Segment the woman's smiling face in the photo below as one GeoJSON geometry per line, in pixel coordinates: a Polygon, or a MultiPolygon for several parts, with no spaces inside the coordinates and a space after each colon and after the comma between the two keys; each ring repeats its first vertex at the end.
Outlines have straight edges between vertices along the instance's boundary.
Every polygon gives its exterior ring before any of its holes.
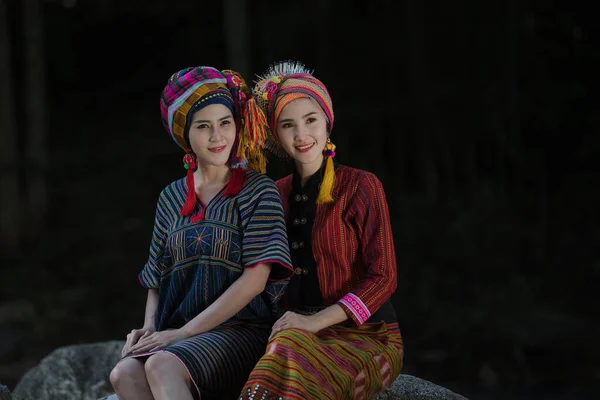
{"type": "Polygon", "coordinates": [[[230,159],[230,155],[236,138],[236,127],[234,119],[230,109],[221,104],[211,104],[194,113],[191,119],[189,131],[189,138],[190,144],[199,164],[203,165],[220,166],[227,164],[230,159]]]}
{"type": "Polygon", "coordinates": [[[281,145],[290,156],[298,163],[308,166],[312,166],[317,169],[321,166],[323,159],[323,151],[326,144],[328,136],[327,127],[327,118],[317,102],[308,97],[294,100],[287,104],[282,110],[276,125],[277,132],[281,145]]]}

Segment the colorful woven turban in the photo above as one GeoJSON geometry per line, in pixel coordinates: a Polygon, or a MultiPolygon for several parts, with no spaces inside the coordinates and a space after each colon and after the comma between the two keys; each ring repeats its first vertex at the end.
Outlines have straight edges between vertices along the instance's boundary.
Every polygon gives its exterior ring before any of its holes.
{"type": "MultiPolygon", "coordinates": [[[[189,141],[188,135],[190,119],[195,112],[210,104],[220,103],[226,106],[232,111],[236,124],[237,137],[232,150],[231,157],[232,176],[229,182],[225,195],[234,195],[238,193],[245,181],[244,166],[264,172],[262,149],[264,142],[251,135],[245,127],[243,115],[250,92],[243,78],[237,72],[229,70],[220,71],[212,67],[201,66],[186,68],[172,75],[162,93],[160,100],[161,117],[163,125],[175,142],[187,153],[184,159],[184,166],[188,169],[187,178],[188,188],[194,188],[193,174],[196,164],[189,141]]],[[[195,190],[188,190],[187,200],[181,211],[181,215],[188,215],[192,213],[196,204],[195,190]]]]}
{"type": "MultiPolygon", "coordinates": [[[[259,136],[267,136],[266,147],[278,156],[285,157],[285,152],[281,147],[276,127],[281,112],[285,106],[295,99],[309,97],[317,102],[325,114],[328,121],[328,129],[330,134],[332,130],[334,121],[332,101],[328,91],[323,83],[311,74],[313,73],[299,62],[287,61],[273,64],[264,75],[260,76],[254,89],[252,98],[248,102],[248,112],[247,121],[250,130],[260,132],[259,136]]],[[[332,159],[335,155],[335,147],[332,143],[326,150],[327,166],[320,192],[318,203],[327,203],[333,201],[332,193],[334,181],[333,164],[332,159]]]]}
{"type": "Polygon", "coordinates": [[[270,143],[271,150],[276,150],[279,140],[276,129],[276,124],[282,110],[290,102],[298,98],[309,97],[317,102],[327,117],[330,133],[333,127],[334,117],[332,100],[324,84],[318,79],[301,63],[285,61],[272,65],[264,75],[260,76],[253,92],[253,97],[265,115],[270,131],[269,140],[277,143],[270,143]]]}
{"type": "Polygon", "coordinates": [[[209,98],[222,97],[225,103],[230,103],[229,108],[233,108],[238,131],[240,130],[239,110],[245,105],[246,94],[241,86],[245,85],[242,79],[233,73],[222,72],[212,67],[195,67],[184,69],[172,75],[162,93],[160,100],[161,115],[163,125],[176,143],[186,152],[192,152],[186,135],[188,115],[192,109],[196,111],[202,108],[209,98]]]}

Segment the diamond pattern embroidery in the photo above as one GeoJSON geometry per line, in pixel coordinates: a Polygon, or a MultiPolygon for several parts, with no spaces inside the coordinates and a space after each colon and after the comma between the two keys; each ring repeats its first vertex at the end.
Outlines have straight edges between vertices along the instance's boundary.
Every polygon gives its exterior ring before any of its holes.
{"type": "Polygon", "coordinates": [[[187,248],[191,255],[206,254],[210,251],[212,240],[212,229],[209,227],[203,226],[193,230],[188,233],[188,243],[187,248]]]}

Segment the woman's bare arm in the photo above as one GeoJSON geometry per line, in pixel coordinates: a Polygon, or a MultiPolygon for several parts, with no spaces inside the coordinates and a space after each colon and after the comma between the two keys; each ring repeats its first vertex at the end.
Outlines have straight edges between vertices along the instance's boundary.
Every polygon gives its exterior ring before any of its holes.
{"type": "Polygon", "coordinates": [[[211,330],[231,318],[250,302],[255,297],[264,291],[271,268],[271,263],[262,263],[250,268],[245,268],[242,274],[216,301],[190,321],[182,328],[187,337],[211,330]]]}
{"type": "Polygon", "coordinates": [[[132,347],[141,340],[141,339],[150,335],[156,331],[155,317],[158,305],[158,289],[149,289],[148,292],[145,310],[144,326],[140,329],[134,329],[127,335],[126,342],[122,350],[122,356],[124,356],[130,352],[132,347]]]}

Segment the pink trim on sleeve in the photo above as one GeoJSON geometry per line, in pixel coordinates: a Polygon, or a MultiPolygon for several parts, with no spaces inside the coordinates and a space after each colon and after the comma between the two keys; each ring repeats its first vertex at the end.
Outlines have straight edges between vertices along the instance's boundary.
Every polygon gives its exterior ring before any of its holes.
{"type": "Polygon", "coordinates": [[[364,324],[368,319],[372,315],[366,306],[360,298],[352,293],[348,293],[339,300],[339,302],[346,306],[354,315],[358,321],[360,325],[364,324]]]}

